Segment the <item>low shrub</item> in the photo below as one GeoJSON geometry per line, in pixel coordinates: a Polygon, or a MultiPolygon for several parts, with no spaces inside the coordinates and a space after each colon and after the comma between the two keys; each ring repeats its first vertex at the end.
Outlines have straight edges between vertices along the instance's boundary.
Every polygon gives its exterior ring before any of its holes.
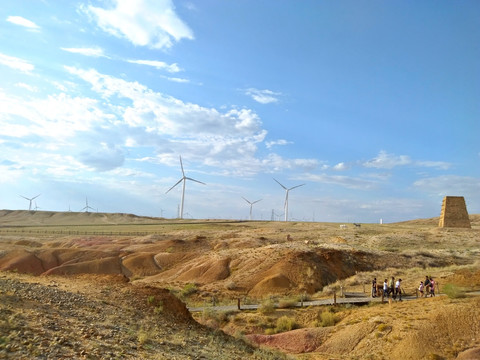
{"type": "Polygon", "coordinates": [[[273,301],[271,300],[267,300],[263,302],[258,309],[258,311],[264,315],[266,315],[271,314],[275,312],[275,305],[273,301]]]}
{"type": "Polygon", "coordinates": [[[329,311],[323,311],[323,312],[319,314],[319,318],[316,324],[316,326],[321,327],[325,327],[334,326],[338,321],[338,320],[337,316],[333,313],[329,311]]]}
{"type": "Polygon", "coordinates": [[[462,289],[455,285],[450,283],[448,283],[443,286],[442,291],[444,293],[450,298],[452,299],[463,298],[467,295],[465,293],[462,289]]]}
{"type": "Polygon", "coordinates": [[[298,327],[294,319],[286,316],[281,316],[283,317],[278,318],[276,324],[276,326],[275,330],[277,333],[282,332],[290,331],[298,327]]]}
{"type": "Polygon", "coordinates": [[[187,297],[197,292],[198,290],[198,289],[196,285],[197,284],[189,283],[184,286],[184,287],[181,291],[181,293],[180,293],[182,297],[187,297]]]}

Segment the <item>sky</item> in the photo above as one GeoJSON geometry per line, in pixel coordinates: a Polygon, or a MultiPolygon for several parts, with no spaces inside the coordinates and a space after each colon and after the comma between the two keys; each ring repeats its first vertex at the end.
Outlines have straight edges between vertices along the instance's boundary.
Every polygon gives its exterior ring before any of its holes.
{"type": "Polygon", "coordinates": [[[182,177],[180,155],[186,176],[201,182],[186,180],[183,218],[249,219],[250,203],[259,200],[252,208],[252,220],[285,220],[285,189],[304,184],[288,192],[288,221],[358,222],[383,223],[439,216],[443,196],[464,196],[469,213],[480,213],[480,2],[476,0],[450,1],[428,1],[216,0],[189,1],[157,0],[63,1],[49,0],[20,0],[4,2],[0,8],[0,209],[29,209],[31,197],[33,209],[48,211],[85,211],[87,198],[90,211],[128,213],[169,218],[178,218],[182,194],[182,182],[168,192],[182,177]]]}

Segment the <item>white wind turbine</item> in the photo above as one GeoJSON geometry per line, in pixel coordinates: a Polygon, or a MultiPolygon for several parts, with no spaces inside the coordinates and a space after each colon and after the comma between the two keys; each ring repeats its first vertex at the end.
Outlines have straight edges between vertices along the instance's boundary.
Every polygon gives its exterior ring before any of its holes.
{"type": "Polygon", "coordinates": [[[288,188],[283,185],[278,181],[275,179],[274,179],[281,187],[285,189],[286,193],[284,207],[284,220],[285,222],[288,221],[288,199],[289,191],[304,185],[306,184],[302,184],[289,188],[288,188]]]}
{"type": "Polygon", "coordinates": [[[179,212],[180,219],[183,219],[183,217],[184,201],[186,180],[190,180],[201,184],[206,185],[206,184],[202,182],[186,176],[184,170],[181,155],[180,158],[180,162],[182,174],[182,178],[165,193],[167,193],[175,187],[181,182],[183,181],[182,192],[181,202],[180,213],[179,212]]]}
{"type": "Polygon", "coordinates": [[[262,200],[262,199],[257,200],[253,202],[251,202],[244,197],[242,195],[242,197],[246,202],[250,204],[250,215],[249,219],[252,220],[252,210],[253,204],[254,204],[262,200]]]}
{"type": "Polygon", "coordinates": [[[41,195],[39,193],[37,196],[30,198],[24,197],[26,196],[18,195],[21,197],[27,200],[29,200],[29,211],[31,211],[32,207],[32,201],[41,195]]]}
{"type": "MultiPolygon", "coordinates": [[[[86,206],[79,211],[81,211],[86,210],[84,211],[88,213],[89,211],[89,209],[94,210],[95,210],[95,209],[89,206],[88,203],[88,199],[86,196],[86,206]]],[[[98,210],[97,211],[98,213],[98,210]]]]}

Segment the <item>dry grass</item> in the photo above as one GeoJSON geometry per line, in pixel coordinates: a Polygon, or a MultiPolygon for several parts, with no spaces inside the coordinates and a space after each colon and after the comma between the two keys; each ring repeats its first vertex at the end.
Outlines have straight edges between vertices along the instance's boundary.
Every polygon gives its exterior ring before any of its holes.
{"type": "MultiPolygon", "coordinates": [[[[478,328],[467,329],[451,319],[467,319],[467,310],[479,305],[474,299],[461,296],[465,291],[480,290],[480,216],[473,216],[472,229],[438,229],[436,219],[387,225],[365,224],[360,228],[339,229],[338,224],[326,223],[238,222],[218,221],[176,221],[135,217],[123,214],[79,214],[11,212],[0,212],[0,269],[37,274],[75,274],[87,272],[126,276],[136,286],[152,285],[172,289],[189,304],[235,303],[238,297],[245,303],[263,303],[259,312],[225,313],[207,310],[199,321],[210,326],[198,341],[207,349],[207,358],[213,354],[220,356],[213,342],[224,343],[214,335],[220,329],[239,338],[269,331],[276,340],[270,345],[288,352],[308,351],[312,360],[332,357],[348,359],[396,357],[399,349],[405,350],[405,358],[432,357],[453,358],[462,351],[478,345],[470,339],[479,339],[478,328]],[[295,309],[290,307],[304,295],[311,297],[330,297],[333,291],[370,292],[370,281],[375,276],[379,283],[385,278],[402,277],[404,290],[413,295],[424,275],[434,276],[442,291],[450,296],[424,299],[412,302],[332,309],[295,309]],[[418,338],[425,342],[432,333],[436,338],[436,346],[420,348],[418,338]],[[271,295],[276,295],[277,309],[272,307],[271,295]],[[317,347],[312,348],[303,343],[307,339],[317,347]]],[[[189,331],[175,328],[169,336],[151,321],[126,325],[129,341],[134,343],[147,359],[159,347],[196,349],[195,344],[185,338],[189,331]]],[[[23,329],[24,321],[19,311],[17,316],[1,317],[0,349],[5,349],[13,340],[12,336],[23,329]]],[[[170,312],[168,301],[145,295],[140,301],[153,317],[163,317],[170,312]]],[[[115,292],[104,287],[102,296],[86,286],[82,291],[105,300],[104,308],[108,308],[115,292]]],[[[244,356],[241,343],[232,343],[228,354],[234,359],[244,356]]],[[[111,326],[119,319],[112,318],[100,321],[111,326]]],[[[263,355],[254,350],[248,354],[261,359],[263,355]]],[[[470,319],[478,319],[478,313],[470,314],[470,319]]],[[[106,344],[97,351],[105,351],[106,344]]],[[[66,279],[65,287],[71,286],[66,279]]]]}

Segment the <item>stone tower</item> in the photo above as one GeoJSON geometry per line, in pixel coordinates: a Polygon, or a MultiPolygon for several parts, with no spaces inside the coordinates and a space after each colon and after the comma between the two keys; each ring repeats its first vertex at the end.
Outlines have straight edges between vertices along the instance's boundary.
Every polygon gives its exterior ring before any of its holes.
{"type": "Polygon", "coordinates": [[[450,227],[471,228],[471,226],[468,214],[464,197],[458,196],[445,196],[443,200],[440,218],[439,227],[450,227]]]}

